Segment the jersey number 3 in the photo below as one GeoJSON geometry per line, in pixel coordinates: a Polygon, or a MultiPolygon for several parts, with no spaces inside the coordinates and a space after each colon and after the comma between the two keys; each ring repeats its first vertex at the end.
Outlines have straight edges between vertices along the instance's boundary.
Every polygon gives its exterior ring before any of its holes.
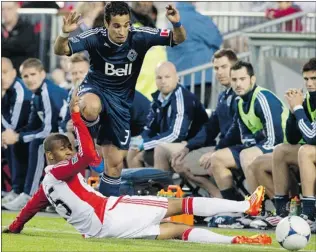
{"type": "Polygon", "coordinates": [[[51,195],[54,191],[54,187],[50,187],[48,191],[48,195],[47,195],[54,204],[56,208],[59,207],[60,204],[66,211],[65,211],[67,216],[70,216],[72,213],[72,211],[66,203],[59,199],[57,199],[54,201],[51,196],[51,195]]]}

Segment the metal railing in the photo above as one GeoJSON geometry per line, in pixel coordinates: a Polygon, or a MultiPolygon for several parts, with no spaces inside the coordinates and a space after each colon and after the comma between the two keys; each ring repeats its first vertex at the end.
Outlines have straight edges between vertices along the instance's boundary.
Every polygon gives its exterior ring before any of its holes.
{"type": "Polygon", "coordinates": [[[220,31],[223,35],[245,28],[249,27],[266,22],[267,22],[267,20],[264,12],[247,12],[221,11],[201,11],[201,14],[211,17],[214,22],[217,26],[220,31]]]}
{"type": "Polygon", "coordinates": [[[237,31],[224,35],[223,38],[225,47],[229,47],[233,48],[237,52],[244,52],[248,51],[247,39],[243,35],[250,32],[264,32],[287,33],[291,32],[300,33],[316,33],[316,14],[314,13],[303,12],[299,12],[280,18],[271,20],[264,23],[241,29],[237,31]],[[297,27],[298,23],[302,25],[302,30],[298,30],[297,27]]]}

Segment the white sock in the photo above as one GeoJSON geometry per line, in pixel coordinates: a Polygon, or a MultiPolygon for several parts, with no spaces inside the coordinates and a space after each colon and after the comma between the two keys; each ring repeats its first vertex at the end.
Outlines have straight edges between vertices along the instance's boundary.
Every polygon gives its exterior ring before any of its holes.
{"type": "Polygon", "coordinates": [[[196,215],[198,216],[207,217],[215,215],[220,213],[227,212],[238,212],[242,213],[249,209],[250,205],[251,204],[247,201],[235,201],[223,199],[213,198],[196,197],[194,198],[190,197],[192,198],[184,198],[182,202],[182,209],[183,213],[196,215]]]}
{"type": "Polygon", "coordinates": [[[184,232],[182,236],[182,240],[190,242],[205,243],[220,243],[231,244],[234,237],[230,236],[226,236],[218,234],[215,233],[209,230],[201,228],[190,228],[184,232]]]}

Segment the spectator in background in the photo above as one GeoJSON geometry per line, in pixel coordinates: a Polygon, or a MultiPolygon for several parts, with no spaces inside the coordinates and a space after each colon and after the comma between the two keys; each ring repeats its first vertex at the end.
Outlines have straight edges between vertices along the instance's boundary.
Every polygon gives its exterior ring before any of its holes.
{"type": "Polygon", "coordinates": [[[152,18],[153,2],[145,1],[139,1],[135,2],[132,2],[131,15],[131,21],[134,27],[139,27],[143,26],[155,28],[155,23],[152,18]]]}
{"type": "Polygon", "coordinates": [[[60,62],[59,60],[60,68],[64,71],[65,75],[65,78],[67,82],[71,82],[72,81],[71,72],[71,59],[67,56],[60,56],[59,58],[60,62]]]}
{"type": "Polygon", "coordinates": [[[93,27],[94,22],[97,17],[101,14],[103,13],[104,6],[104,2],[79,2],[77,6],[76,7],[76,12],[81,14],[81,21],[82,21],[79,26],[76,30],[70,33],[71,37],[75,36],[93,27]]]}
{"type": "MultiPolygon", "coordinates": [[[[181,22],[187,29],[187,38],[185,42],[171,50],[167,47],[167,54],[168,60],[175,64],[178,71],[186,70],[203,64],[210,63],[214,54],[220,47],[222,43],[222,37],[217,27],[212,20],[212,19],[197,12],[194,5],[189,2],[177,2],[177,7],[181,16],[181,22]]],[[[206,87],[205,92],[205,106],[208,106],[210,100],[211,92],[212,70],[208,69],[205,74],[206,87]]],[[[195,74],[195,78],[194,82],[195,86],[195,93],[199,98],[201,95],[201,72],[195,74]]],[[[185,87],[190,88],[191,78],[190,76],[184,78],[184,83],[185,87]]]]}
{"type": "Polygon", "coordinates": [[[14,69],[18,69],[23,61],[30,57],[37,57],[37,52],[36,39],[34,35],[33,26],[29,23],[23,20],[19,17],[18,10],[19,7],[18,2],[2,2],[2,15],[1,36],[2,40],[1,44],[2,48],[1,47],[2,56],[8,58],[12,61],[14,69]]]}
{"type": "Polygon", "coordinates": [[[1,206],[9,210],[18,210],[22,209],[31,197],[38,189],[43,170],[45,164],[43,144],[44,139],[52,132],[58,132],[58,122],[65,117],[67,110],[67,105],[66,101],[67,97],[67,92],[53,83],[46,79],[46,74],[41,61],[34,58],[30,58],[23,62],[20,69],[23,80],[27,87],[32,91],[33,95],[31,103],[31,112],[28,119],[28,124],[24,127],[16,131],[12,129],[8,129],[2,133],[2,138],[3,144],[10,145],[16,144],[17,142],[29,143],[29,148],[28,153],[23,153],[29,157],[28,162],[26,178],[25,179],[24,190],[12,201],[1,206]]]}
{"type": "Polygon", "coordinates": [[[68,92],[71,89],[72,85],[71,83],[67,82],[66,78],[65,73],[62,69],[58,68],[56,68],[51,74],[51,78],[53,82],[57,84],[58,86],[67,90],[68,92]]]}
{"type": "MultiPolygon", "coordinates": [[[[274,19],[279,18],[296,13],[301,11],[301,8],[297,5],[293,4],[293,2],[287,1],[280,1],[282,2],[278,2],[278,8],[276,9],[267,9],[266,13],[266,17],[269,19],[274,19]]],[[[295,20],[295,25],[292,21],[292,20],[285,23],[285,31],[290,32],[299,32],[303,30],[303,28],[302,23],[300,18],[299,18],[295,20]]]]}
{"type": "MultiPolygon", "coordinates": [[[[1,104],[2,108],[1,112],[2,116],[1,125],[1,131],[3,132],[8,129],[11,129],[16,131],[28,124],[28,116],[30,112],[30,103],[32,94],[30,90],[28,90],[20,78],[17,77],[17,73],[12,64],[11,60],[7,58],[1,58],[1,66],[2,64],[1,73],[1,87],[2,95],[1,104]]],[[[23,190],[25,178],[25,168],[28,162],[28,155],[24,154],[28,152],[28,144],[24,143],[18,143],[14,145],[6,146],[6,149],[4,153],[5,157],[8,162],[10,170],[12,190],[2,199],[2,204],[7,203],[14,200],[23,190]]]]}

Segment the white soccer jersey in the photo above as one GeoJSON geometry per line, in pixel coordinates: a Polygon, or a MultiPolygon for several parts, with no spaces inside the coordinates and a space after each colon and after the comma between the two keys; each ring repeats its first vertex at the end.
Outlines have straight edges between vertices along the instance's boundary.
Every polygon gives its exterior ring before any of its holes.
{"type": "Polygon", "coordinates": [[[103,223],[105,207],[107,200],[107,198],[95,190],[85,182],[83,177],[80,173],[67,181],[58,180],[49,171],[46,175],[42,183],[43,189],[47,198],[51,204],[55,206],[58,214],[67,220],[68,223],[74,226],[77,231],[87,237],[94,236],[101,230],[103,223]]]}

